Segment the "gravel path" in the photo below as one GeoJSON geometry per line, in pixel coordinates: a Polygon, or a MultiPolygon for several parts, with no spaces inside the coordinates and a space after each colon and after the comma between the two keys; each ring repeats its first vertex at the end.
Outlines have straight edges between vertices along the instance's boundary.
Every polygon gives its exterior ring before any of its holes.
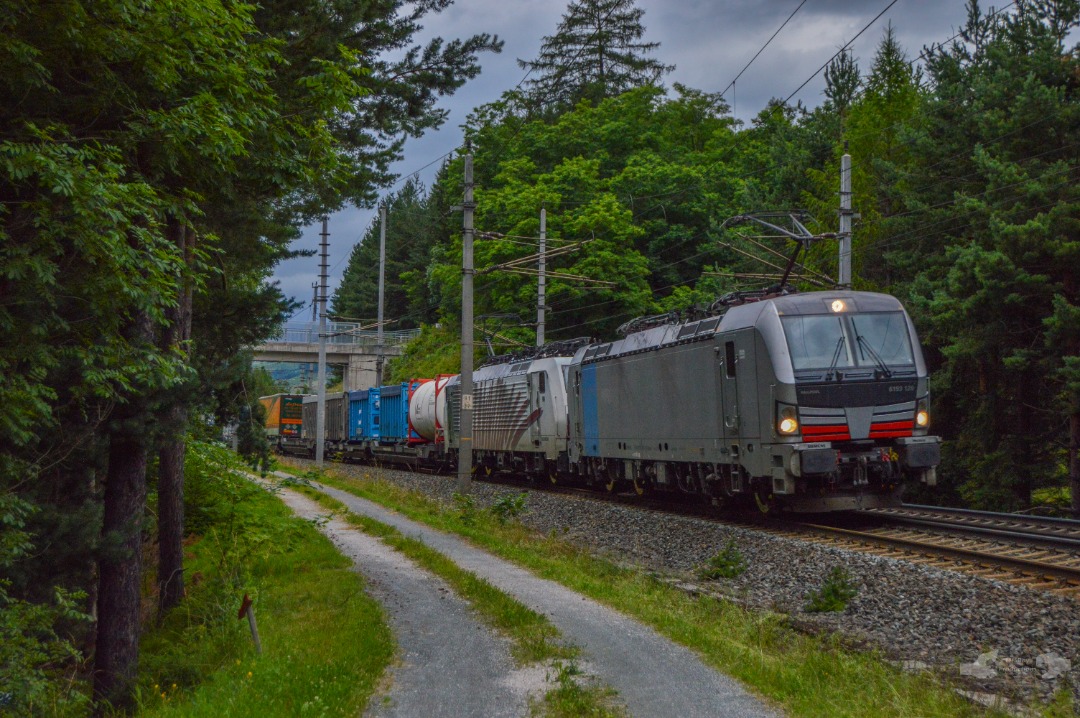
{"type": "MultiPolygon", "coordinates": [[[[478,621],[465,601],[457,597],[445,582],[415,566],[399,552],[337,519],[331,519],[319,527],[367,578],[368,592],[385,607],[398,647],[398,663],[391,668],[389,692],[374,695],[365,714],[374,718],[412,718],[419,716],[454,718],[517,718],[526,714],[529,694],[540,696],[546,691],[543,669],[516,669],[507,642],[478,621]]],[[[283,490],[277,495],[300,517],[310,519],[327,514],[326,509],[296,492],[283,490]]]]}
{"type": "MultiPolygon", "coordinates": [[[[1080,601],[1002,582],[832,547],[828,547],[694,518],[643,511],[627,506],[593,501],[583,498],[536,491],[529,493],[523,523],[543,533],[555,535],[624,564],[638,565],[678,582],[688,589],[719,593],[752,608],[785,612],[808,630],[836,631],[855,644],[874,648],[911,670],[937,670],[955,679],[977,699],[992,700],[996,695],[1023,703],[1049,699],[1058,689],[1069,689],[1080,706],[1080,601]],[[860,591],[843,613],[811,614],[803,610],[809,590],[820,587],[834,566],[844,566],[860,591]],[[749,567],[738,579],[703,583],[694,578],[694,571],[732,539],[749,567]]],[[[374,476],[452,504],[455,478],[339,464],[334,469],[343,473],[374,476]]],[[[488,506],[501,496],[522,491],[518,487],[476,482],[472,491],[478,506],[488,506]]]]}
{"type": "Polygon", "coordinates": [[[651,629],[554,582],[539,578],[512,564],[471,546],[459,537],[437,531],[370,502],[328,487],[320,487],[327,494],[344,503],[351,510],[393,526],[406,535],[417,538],[464,569],[477,575],[549,618],[565,638],[582,649],[585,670],[615,689],[630,715],[645,718],[771,718],[779,715],[750,694],[735,681],[705,665],[697,655],[661,636],[651,629]]]}

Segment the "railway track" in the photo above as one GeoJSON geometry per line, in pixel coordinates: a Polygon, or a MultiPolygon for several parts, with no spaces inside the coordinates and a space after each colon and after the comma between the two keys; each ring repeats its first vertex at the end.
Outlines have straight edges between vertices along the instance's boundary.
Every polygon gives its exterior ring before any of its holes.
{"type": "Polygon", "coordinates": [[[1080,551],[1080,521],[1057,518],[1008,514],[952,508],[906,504],[898,508],[865,510],[863,514],[879,517],[893,525],[903,525],[932,528],[944,531],[957,530],[963,533],[1020,542],[1034,546],[1080,551]]]}
{"type": "Polygon", "coordinates": [[[784,519],[757,522],[719,517],[698,505],[689,507],[642,500],[629,494],[604,494],[568,486],[545,489],[600,501],[636,504],[649,510],[682,514],[769,532],[800,540],[808,540],[980,576],[1080,599],[1080,522],[1075,521],[909,505],[896,509],[878,509],[855,514],[856,528],[851,527],[851,517],[840,526],[784,519]]]}
{"type": "Polygon", "coordinates": [[[869,519],[870,525],[853,528],[845,526],[799,523],[799,531],[807,531],[826,542],[860,546],[875,553],[964,572],[1070,596],[1080,599],[1080,522],[1075,521],[913,505],[906,505],[896,509],[879,509],[859,512],[860,518],[869,519]]]}

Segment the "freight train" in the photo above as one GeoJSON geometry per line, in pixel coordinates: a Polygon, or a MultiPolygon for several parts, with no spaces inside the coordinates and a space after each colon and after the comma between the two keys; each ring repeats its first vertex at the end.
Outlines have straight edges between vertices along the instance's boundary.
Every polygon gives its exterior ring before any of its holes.
{"type": "MultiPolygon", "coordinates": [[[[930,412],[927,371],[914,326],[897,298],[882,294],[851,291],[827,291],[719,300],[712,312],[685,322],[663,317],[627,325],[622,339],[605,342],[582,339],[552,343],[528,352],[491,359],[474,372],[472,446],[477,471],[514,473],[537,482],[574,483],[612,492],[665,493],[702,497],[717,505],[775,506],[793,512],[818,512],[899,505],[902,488],[909,482],[935,483],[941,440],[929,434],[930,412]]],[[[462,397],[459,374],[329,395],[323,440],[327,455],[350,461],[373,461],[439,469],[456,467],[462,397]]],[[[301,438],[282,442],[282,451],[314,455],[316,397],[304,397],[301,438]]]]}

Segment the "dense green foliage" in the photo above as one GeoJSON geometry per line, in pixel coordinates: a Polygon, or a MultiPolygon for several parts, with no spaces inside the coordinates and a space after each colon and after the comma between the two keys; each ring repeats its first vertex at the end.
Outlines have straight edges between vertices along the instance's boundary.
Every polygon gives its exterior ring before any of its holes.
{"type": "MultiPolygon", "coordinates": [[[[806,206],[815,232],[835,231],[840,157],[846,149],[853,158],[855,288],[895,293],[912,311],[934,373],[935,431],[947,439],[939,486],[923,499],[1002,509],[1026,508],[1034,489],[1072,484],[1072,510],[1080,511],[1080,221],[1075,161],[1080,140],[1080,57],[1066,43],[1080,21],[1080,5],[1074,0],[1024,0],[1008,11],[983,12],[973,0],[961,35],[946,45],[930,47],[913,61],[888,26],[863,75],[855,58],[843,52],[828,69],[825,101],[813,110],[772,101],[747,127],[732,119],[723,97],[676,85],[669,94],[640,78],[618,93],[575,91],[573,103],[540,114],[522,92],[508,92],[498,101],[476,109],[468,120],[476,178],[476,342],[495,335],[502,349],[534,343],[536,278],[497,269],[502,263],[536,253],[541,208],[546,209],[548,248],[574,248],[548,260],[546,339],[610,335],[632,316],[691,309],[731,290],[774,283],[792,247],[719,226],[726,218],[753,211],[806,206]],[[497,331],[485,330],[484,314],[504,317],[497,331]]],[[[420,377],[456,370],[457,355],[431,342],[460,324],[460,216],[447,217],[446,207],[463,194],[461,156],[444,167],[427,201],[408,190],[409,215],[431,217],[434,243],[405,260],[408,301],[388,302],[387,317],[439,322],[444,329],[425,335],[425,349],[397,366],[420,377]]],[[[814,245],[795,272],[803,290],[832,285],[837,275],[837,245],[825,240],[814,245]]],[[[367,270],[354,267],[339,292],[347,296],[367,270]]]]}
{"type": "Polygon", "coordinates": [[[246,479],[236,456],[222,446],[193,441],[186,464],[190,570],[195,577],[182,610],[173,611],[143,636],[138,687],[140,715],[222,716],[353,715],[359,715],[394,655],[393,640],[380,605],[364,593],[364,582],[347,559],[308,522],[295,517],[269,490],[246,479]],[[263,652],[256,655],[247,620],[237,620],[237,610],[245,593],[253,599],[263,652]]]}
{"type": "MultiPolygon", "coordinates": [[[[1067,31],[1076,27],[1080,10],[1076,2],[1024,3],[1017,15],[984,17],[973,10],[965,41],[931,54],[926,68],[935,89],[922,120],[910,132],[919,178],[905,188],[904,201],[920,211],[898,221],[885,250],[891,255],[918,253],[920,269],[909,281],[928,341],[943,354],[937,386],[943,410],[957,438],[948,458],[960,493],[974,505],[1015,509],[1027,507],[1032,489],[1063,478],[1069,415],[1074,421],[1080,406],[1076,369],[1080,356],[1080,283],[1080,193],[1075,182],[1077,147],[1080,142],[1080,56],[1064,47],[1067,31]]],[[[1072,441],[1075,452],[1079,426],[1074,424],[1072,441]]]]}
{"type": "MultiPolygon", "coordinates": [[[[87,668],[78,656],[95,655],[100,697],[129,705],[137,650],[143,543],[156,541],[182,559],[183,438],[248,415],[260,390],[243,348],[266,338],[291,308],[268,278],[303,224],[349,203],[371,205],[405,139],[445,120],[435,101],[478,73],[477,53],[502,46],[489,35],[410,46],[423,18],[448,2],[271,0],[256,6],[212,0],[111,0],[107,2],[0,0],[0,430],[0,597],[6,661],[27,681],[11,704],[64,708],[47,679],[87,668]],[[96,596],[98,630],[85,620],[96,596]]],[[[580,0],[532,63],[534,84],[474,110],[465,126],[476,159],[477,352],[535,343],[536,279],[497,267],[535,252],[541,208],[546,214],[550,269],[546,337],[608,336],[634,315],[690,310],[733,288],[773,283],[789,247],[721,225],[726,218],[756,210],[806,206],[817,218],[813,230],[833,231],[839,157],[846,146],[854,157],[855,286],[895,293],[912,309],[934,373],[935,430],[947,439],[940,484],[930,498],[1014,510],[1071,485],[1071,510],[1080,513],[1080,202],[1075,179],[1080,127],[1080,56],[1069,43],[1080,21],[1077,0],[1024,0],[988,15],[972,0],[961,36],[912,60],[889,28],[863,75],[854,57],[842,54],[828,71],[826,101],[812,110],[773,100],[746,127],[733,119],[723,97],[676,84],[669,93],[657,83],[668,67],[648,56],[659,48],[643,39],[642,13],[626,0],[580,0]]],[[[422,337],[390,370],[398,378],[456,370],[460,288],[462,157],[447,162],[430,190],[410,182],[389,198],[389,328],[425,325],[422,337]]],[[[333,305],[337,314],[374,319],[377,225],[355,252],[333,305]]],[[[836,273],[835,247],[820,241],[796,270],[800,287],[828,286],[836,273]]],[[[183,570],[172,565],[158,581],[164,589],[183,570]]],[[[251,433],[245,449],[256,459],[264,449],[251,433]]]]}
{"type": "MultiPolygon", "coordinates": [[[[184,436],[191,424],[219,427],[250,411],[258,395],[244,348],[270,336],[291,307],[268,278],[302,225],[348,203],[370,204],[407,137],[439,125],[446,116],[434,103],[478,72],[477,53],[502,46],[488,35],[410,47],[422,19],[448,3],[281,0],[252,5],[214,0],[111,0],[107,2],[0,0],[0,362],[0,431],[0,498],[11,520],[0,521],[0,544],[23,547],[3,556],[6,633],[40,637],[18,655],[29,676],[62,667],[56,647],[73,646],[63,670],[75,670],[78,653],[94,654],[97,698],[130,707],[136,660],[144,540],[161,545],[161,607],[166,608],[182,598],[184,436]],[[97,600],[97,626],[71,621],[70,602],[89,613],[91,596],[97,600]],[[155,524],[142,511],[148,495],[157,497],[155,524]]],[[[37,700],[28,686],[13,701],[37,700]]]]}

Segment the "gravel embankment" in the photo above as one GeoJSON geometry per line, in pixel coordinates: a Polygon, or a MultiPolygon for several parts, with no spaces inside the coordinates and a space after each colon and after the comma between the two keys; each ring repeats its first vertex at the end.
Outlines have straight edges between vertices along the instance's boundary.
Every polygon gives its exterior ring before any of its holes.
{"type": "MultiPolygon", "coordinates": [[[[897,560],[808,543],[695,518],[667,515],[578,497],[530,491],[522,522],[544,533],[553,534],[624,564],[635,564],[679,581],[685,586],[723,594],[749,607],[783,612],[806,629],[836,631],[855,644],[876,648],[911,670],[936,670],[953,677],[972,694],[992,694],[1027,704],[1033,699],[1048,700],[1055,692],[1067,686],[1080,706],[1080,600],[897,560]],[[854,580],[859,592],[842,613],[814,614],[803,611],[809,590],[819,588],[834,566],[843,566],[854,580]],[[732,538],[748,564],[746,572],[736,579],[702,583],[694,571],[716,553],[732,538]]],[[[455,488],[455,478],[337,464],[335,469],[344,473],[375,476],[451,503],[455,488]]],[[[473,494],[479,507],[486,507],[503,494],[521,492],[521,487],[475,482],[473,494]]]]}

